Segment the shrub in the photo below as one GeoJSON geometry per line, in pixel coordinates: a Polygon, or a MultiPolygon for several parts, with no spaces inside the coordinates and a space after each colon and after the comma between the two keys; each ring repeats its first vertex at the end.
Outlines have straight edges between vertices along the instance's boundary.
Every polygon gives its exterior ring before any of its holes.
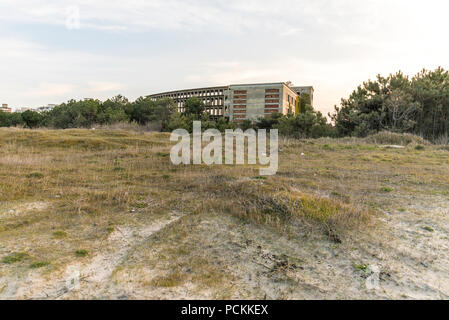
{"type": "Polygon", "coordinates": [[[75,255],[78,257],[85,257],[89,254],[88,250],[82,249],[77,250],[75,251],[75,255]]]}
{"type": "Polygon", "coordinates": [[[63,238],[67,236],[67,233],[63,231],[59,230],[54,232],[53,233],[53,237],[58,239],[63,238]]]}
{"type": "Polygon", "coordinates": [[[365,138],[366,143],[371,143],[385,145],[397,145],[406,146],[412,144],[429,145],[430,143],[421,137],[412,134],[404,133],[398,133],[383,131],[378,133],[371,135],[365,138]]]}
{"type": "Polygon", "coordinates": [[[7,256],[2,259],[2,262],[6,264],[11,264],[13,263],[22,261],[28,258],[30,256],[26,253],[20,252],[16,252],[7,256]]]}
{"type": "Polygon", "coordinates": [[[41,173],[37,172],[34,172],[29,174],[28,173],[27,178],[32,178],[41,179],[45,176],[41,173]]]}
{"type": "Polygon", "coordinates": [[[39,262],[35,262],[30,265],[30,268],[35,269],[44,267],[49,265],[50,263],[46,261],[41,261],[39,262]]]}

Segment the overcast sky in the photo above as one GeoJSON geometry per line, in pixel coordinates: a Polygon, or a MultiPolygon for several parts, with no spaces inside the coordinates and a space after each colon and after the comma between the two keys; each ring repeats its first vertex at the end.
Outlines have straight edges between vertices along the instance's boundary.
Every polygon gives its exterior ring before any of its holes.
{"type": "Polygon", "coordinates": [[[299,1],[225,0],[221,1],[201,0],[98,0],[92,1],[0,0],[0,103],[7,103],[14,107],[35,107],[52,103],[60,103],[72,98],[81,99],[86,97],[104,99],[120,93],[133,100],[139,96],[168,90],[240,83],[292,81],[296,85],[312,85],[316,88],[315,107],[325,112],[330,111],[360,83],[381,73],[388,74],[400,69],[409,74],[414,74],[423,68],[449,67],[449,5],[448,1],[380,0],[319,0],[299,1]]]}

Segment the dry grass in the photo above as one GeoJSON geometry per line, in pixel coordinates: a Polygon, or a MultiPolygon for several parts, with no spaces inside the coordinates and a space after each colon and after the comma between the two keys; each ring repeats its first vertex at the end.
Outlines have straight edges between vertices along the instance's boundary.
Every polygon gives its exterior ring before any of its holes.
{"type": "Polygon", "coordinates": [[[334,242],[339,243],[348,231],[363,227],[377,208],[391,204],[392,199],[397,192],[418,193],[422,192],[443,194],[449,182],[447,171],[449,165],[448,151],[430,145],[421,150],[410,147],[399,150],[381,148],[362,139],[281,140],[280,163],[278,175],[264,179],[258,177],[258,166],[173,166],[168,157],[170,146],[167,134],[114,130],[44,130],[0,129],[0,143],[2,151],[0,158],[0,258],[8,258],[19,252],[24,259],[1,265],[0,270],[3,274],[26,273],[33,268],[41,270],[61,270],[77,258],[76,250],[84,249],[93,257],[113,230],[125,226],[145,225],[172,212],[188,214],[181,224],[151,240],[160,244],[159,268],[168,270],[155,278],[146,280],[146,285],[166,288],[192,282],[219,286],[230,279],[221,268],[201,255],[204,246],[199,235],[193,238],[182,226],[189,221],[200,224],[202,217],[212,214],[229,215],[274,232],[295,236],[297,225],[308,225],[314,230],[320,230],[334,242]],[[382,192],[382,188],[390,188],[392,192],[382,192]],[[174,266],[173,259],[184,267],[174,266]],[[192,269],[186,274],[186,266],[192,269]]]}
{"type": "Polygon", "coordinates": [[[366,142],[370,143],[388,145],[398,145],[402,146],[413,145],[422,145],[420,144],[428,145],[431,143],[419,136],[411,134],[401,134],[387,131],[383,131],[376,134],[371,135],[364,139],[366,142]]]}

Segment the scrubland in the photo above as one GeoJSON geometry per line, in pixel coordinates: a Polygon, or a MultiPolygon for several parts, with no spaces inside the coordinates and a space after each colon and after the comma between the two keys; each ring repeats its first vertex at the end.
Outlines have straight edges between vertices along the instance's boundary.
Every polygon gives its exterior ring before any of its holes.
{"type": "Polygon", "coordinates": [[[234,299],[449,299],[449,147],[430,144],[416,137],[383,133],[367,138],[280,140],[278,175],[266,177],[259,176],[259,166],[238,166],[172,166],[169,156],[171,146],[168,134],[139,132],[128,130],[44,130],[0,129],[0,298],[9,299],[234,299]],[[375,288],[366,285],[370,279],[379,279],[375,288]]]}

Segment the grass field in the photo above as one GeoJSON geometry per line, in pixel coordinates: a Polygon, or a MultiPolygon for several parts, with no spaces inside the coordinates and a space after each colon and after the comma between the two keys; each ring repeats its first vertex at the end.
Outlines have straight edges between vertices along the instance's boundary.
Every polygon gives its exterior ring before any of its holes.
{"type": "Polygon", "coordinates": [[[44,130],[0,129],[0,298],[79,298],[150,299],[183,298],[268,298],[272,299],[325,298],[436,298],[449,298],[449,217],[449,151],[447,147],[431,145],[414,137],[395,137],[397,141],[381,135],[364,139],[280,140],[278,175],[260,178],[258,166],[173,166],[169,158],[170,146],[168,134],[112,130],[44,130]],[[369,290],[364,283],[374,272],[374,264],[380,268],[380,288],[369,290]],[[81,283],[72,289],[67,282],[73,269],[80,273],[81,283]]]}

